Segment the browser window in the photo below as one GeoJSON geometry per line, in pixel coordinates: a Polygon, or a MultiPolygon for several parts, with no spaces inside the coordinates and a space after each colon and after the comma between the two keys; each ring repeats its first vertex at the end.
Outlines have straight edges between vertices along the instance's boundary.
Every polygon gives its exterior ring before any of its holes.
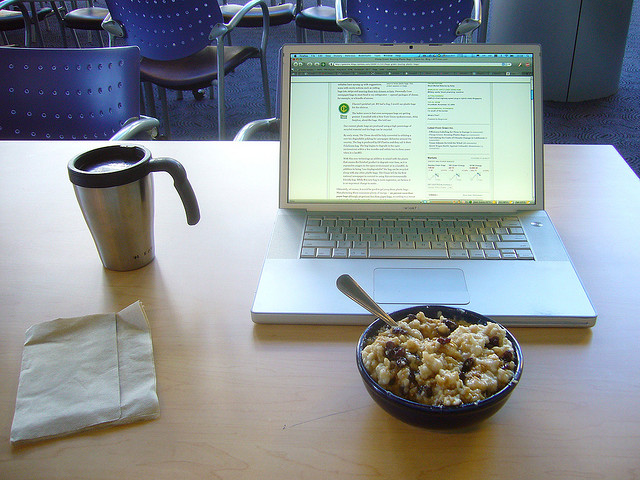
{"type": "Polygon", "coordinates": [[[530,204],[534,199],[534,117],[532,56],[525,54],[469,54],[381,53],[377,54],[297,54],[290,59],[291,79],[289,104],[290,128],[289,201],[304,203],[350,202],[359,203],[427,203],[530,204]]]}

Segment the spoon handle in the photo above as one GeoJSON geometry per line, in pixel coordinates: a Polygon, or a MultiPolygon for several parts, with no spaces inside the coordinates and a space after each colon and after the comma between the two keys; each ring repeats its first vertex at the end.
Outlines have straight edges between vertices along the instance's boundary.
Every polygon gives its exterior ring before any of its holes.
{"type": "Polygon", "coordinates": [[[337,278],[336,284],[337,288],[344,294],[360,305],[375,316],[380,318],[389,324],[396,327],[397,323],[364,291],[361,287],[349,274],[344,274],[337,278]]]}

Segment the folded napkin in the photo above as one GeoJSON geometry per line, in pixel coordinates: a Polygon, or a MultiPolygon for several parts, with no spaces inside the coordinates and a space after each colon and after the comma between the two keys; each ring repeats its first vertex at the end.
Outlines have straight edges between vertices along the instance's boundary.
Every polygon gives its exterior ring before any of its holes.
{"type": "Polygon", "coordinates": [[[12,443],[58,437],[93,428],[121,424],[159,417],[159,412],[153,351],[148,321],[141,302],[136,302],[118,313],[102,314],[73,318],[63,318],[35,325],[26,332],[15,410],[10,439],[12,443]]]}

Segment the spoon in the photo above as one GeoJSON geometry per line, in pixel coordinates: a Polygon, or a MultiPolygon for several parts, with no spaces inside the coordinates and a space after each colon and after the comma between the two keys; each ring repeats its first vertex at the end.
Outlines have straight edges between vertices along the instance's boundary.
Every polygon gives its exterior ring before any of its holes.
{"type": "Polygon", "coordinates": [[[361,287],[349,274],[343,274],[336,280],[336,285],[339,290],[348,297],[360,305],[375,316],[380,318],[391,326],[398,326],[397,322],[390,317],[361,287]]]}

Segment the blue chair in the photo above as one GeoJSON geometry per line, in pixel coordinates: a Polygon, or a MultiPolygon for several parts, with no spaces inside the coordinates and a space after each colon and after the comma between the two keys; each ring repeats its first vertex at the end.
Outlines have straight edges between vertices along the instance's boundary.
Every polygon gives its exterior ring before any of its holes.
{"type": "Polygon", "coordinates": [[[31,12],[28,11],[22,0],[4,0],[0,2],[0,34],[5,44],[10,44],[6,32],[9,31],[25,29],[25,46],[32,46],[33,41],[32,32],[31,32],[33,26],[36,30],[36,34],[38,42],[42,47],[42,38],[38,27],[38,23],[54,13],[60,14],[51,7],[41,7],[39,8],[32,4],[31,12]]]}
{"type": "Polygon", "coordinates": [[[474,32],[480,27],[482,20],[482,6],[479,0],[335,0],[338,25],[343,29],[346,42],[351,42],[354,36],[366,43],[450,43],[456,41],[464,43],[472,42],[474,32]]]}
{"type": "Polygon", "coordinates": [[[156,119],[140,116],[139,49],[134,47],[96,48],[84,49],[0,47],[0,140],[39,140],[54,139],[118,140],[138,138],[152,138],[160,124],[156,119]]]}
{"type": "Polygon", "coordinates": [[[166,89],[181,91],[196,91],[217,84],[218,110],[218,139],[225,139],[225,94],[224,83],[225,75],[249,59],[258,58],[261,65],[263,91],[267,116],[271,115],[266,58],[266,52],[269,24],[267,3],[263,0],[252,0],[246,3],[232,18],[228,23],[224,23],[220,8],[216,0],[105,0],[111,15],[102,25],[113,36],[123,38],[126,43],[140,47],[142,58],[140,69],[150,107],[154,108],[151,84],[158,86],[163,110],[163,124],[166,136],[170,136],[166,89]],[[259,46],[225,46],[224,42],[229,33],[237,26],[245,15],[255,7],[261,8],[263,17],[261,42],[259,46]],[[215,46],[210,45],[211,41],[215,41],[215,46]]]}

